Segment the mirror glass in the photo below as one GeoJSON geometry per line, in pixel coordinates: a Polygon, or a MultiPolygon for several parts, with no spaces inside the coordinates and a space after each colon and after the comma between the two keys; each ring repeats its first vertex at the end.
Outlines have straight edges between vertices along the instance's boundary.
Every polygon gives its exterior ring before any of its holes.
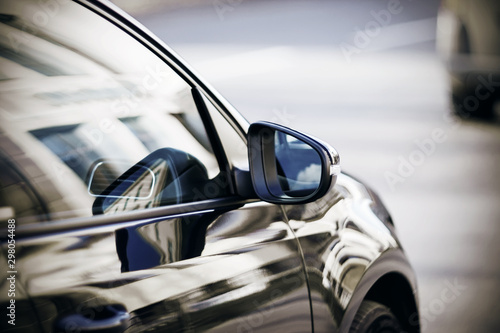
{"type": "Polygon", "coordinates": [[[315,192],[319,187],[321,179],[322,163],[320,155],[312,146],[293,136],[276,130],[274,138],[276,166],[279,183],[283,192],[290,197],[300,197],[309,195],[315,192]]]}

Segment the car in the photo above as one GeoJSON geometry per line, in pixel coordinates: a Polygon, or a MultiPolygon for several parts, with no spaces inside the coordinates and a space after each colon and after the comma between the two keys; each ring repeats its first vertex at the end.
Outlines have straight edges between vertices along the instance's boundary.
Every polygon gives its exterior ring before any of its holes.
{"type": "Polygon", "coordinates": [[[420,332],[416,276],[399,241],[393,221],[378,195],[357,179],[341,171],[339,154],[329,144],[296,130],[266,121],[249,124],[231,105],[158,38],[110,2],[102,0],[13,0],[0,2],[0,215],[3,227],[0,232],[2,272],[0,302],[3,312],[0,331],[10,332],[420,332]]]}
{"type": "Polygon", "coordinates": [[[450,95],[452,110],[457,116],[466,119],[471,117],[476,118],[491,119],[495,117],[495,108],[500,96],[500,2],[493,0],[442,0],[439,12],[436,42],[438,51],[445,64],[448,71],[451,91],[450,95]]]}

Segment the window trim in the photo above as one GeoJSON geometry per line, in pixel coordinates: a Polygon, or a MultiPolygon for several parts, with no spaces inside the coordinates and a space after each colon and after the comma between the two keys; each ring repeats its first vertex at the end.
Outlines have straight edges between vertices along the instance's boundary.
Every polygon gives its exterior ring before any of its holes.
{"type": "MultiPolygon", "coordinates": [[[[86,230],[86,233],[92,232],[92,228],[96,232],[103,232],[99,229],[108,227],[116,229],[116,225],[125,224],[136,225],[152,223],[159,219],[168,219],[219,210],[234,210],[247,204],[260,201],[259,199],[247,199],[237,196],[226,197],[175,205],[158,207],[148,209],[133,211],[117,214],[89,216],[90,217],[79,217],[62,220],[58,220],[20,225],[16,231],[16,237],[23,239],[35,237],[49,236],[58,233],[64,233],[82,230],[86,230]]],[[[7,238],[7,229],[0,230],[0,239],[7,238]]]]}
{"type": "Polygon", "coordinates": [[[191,90],[194,101],[206,130],[211,146],[220,168],[221,173],[225,174],[225,179],[227,179],[230,191],[230,195],[234,195],[236,192],[233,179],[232,180],[231,173],[232,167],[224,150],[223,145],[217,131],[209,111],[201,93],[197,87],[195,87],[191,90]]]}

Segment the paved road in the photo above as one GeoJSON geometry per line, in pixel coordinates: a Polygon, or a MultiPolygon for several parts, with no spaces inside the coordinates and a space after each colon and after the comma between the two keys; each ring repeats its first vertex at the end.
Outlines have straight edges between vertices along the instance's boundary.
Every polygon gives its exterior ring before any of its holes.
{"type": "Polygon", "coordinates": [[[434,52],[437,1],[401,0],[397,7],[389,7],[387,1],[334,1],[318,0],[298,1],[216,0],[207,5],[165,10],[139,16],[140,20],[181,54],[251,121],[262,119],[274,121],[308,132],[329,142],[340,151],[343,169],[358,176],[378,190],[392,213],[409,256],[417,272],[420,286],[421,312],[424,332],[500,332],[500,204],[500,127],[498,123],[462,122],[448,116],[447,86],[446,75],[434,52]]]}

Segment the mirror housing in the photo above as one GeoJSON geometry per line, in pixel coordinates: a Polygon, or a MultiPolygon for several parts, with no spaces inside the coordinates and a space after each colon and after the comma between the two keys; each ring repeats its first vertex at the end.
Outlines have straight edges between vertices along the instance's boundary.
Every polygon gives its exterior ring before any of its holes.
{"type": "Polygon", "coordinates": [[[248,132],[248,148],[251,178],[254,189],[258,197],[265,201],[277,204],[295,204],[312,202],[324,196],[331,187],[335,184],[337,176],[340,172],[340,158],[337,152],[330,145],[302,133],[283,126],[268,122],[257,122],[250,125],[248,132]]]}

